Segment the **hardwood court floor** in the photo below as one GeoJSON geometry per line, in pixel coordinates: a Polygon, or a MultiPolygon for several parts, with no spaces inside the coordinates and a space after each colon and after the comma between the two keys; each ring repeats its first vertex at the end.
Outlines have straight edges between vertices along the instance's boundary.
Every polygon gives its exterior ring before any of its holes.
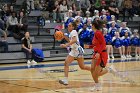
{"type": "MultiPolygon", "coordinates": [[[[65,86],[58,83],[59,79],[63,78],[64,74],[63,73],[63,65],[64,61],[54,62],[48,62],[40,63],[36,66],[33,68],[28,69],[26,65],[27,64],[13,64],[1,65],[0,68],[0,93],[140,93],[140,61],[135,59],[127,60],[123,61],[119,59],[115,59],[114,61],[109,61],[113,63],[109,63],[108,65],[114,65],[116,69],[120,72],[119,73],[124,75],[135,81],[136,85],[130,85],[130,83],[120,79],[121,78],[115,77],[109,73],[99,78],[102,85],[102,91],[92,92],[90,92],[90,88],[94,86],[94,83],[91,76],[90,72],[86,71],[80,70],[76,62],[76,61],[70,66],[69,79],[69,85],[65,86]],[[47,71],[51,71],[52,72],[47,72],[47,71]]],[[[86,65],[90,65],[91,60],[85,60],[86,65]]]]}

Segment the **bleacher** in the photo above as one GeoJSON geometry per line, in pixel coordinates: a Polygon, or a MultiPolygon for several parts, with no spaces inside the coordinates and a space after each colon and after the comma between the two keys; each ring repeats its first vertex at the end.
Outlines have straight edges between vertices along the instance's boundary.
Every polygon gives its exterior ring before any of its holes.
{"type": "MultiPolygon", "coordinates": [[[[28,20],[29,22],[28,26],[28,30],[30,33],[33,44],[33,48],[39,48],[43,50],[45,56],[45,60],[44,61],[60,60],[64,60],[66,57],[68,53],[67,49],[60,48],[60,42],[56,42],[55,47],[54,49],[53,45],[54,41],[53,37],[54,29],[57,25],[61,25],[63,23],[46,23],[46,25],[45,26],[40,28],[39,31],[40,35],[36,35],[38,34],[38,26],[36,22],[37,16],[41,16],[39,15],[42,14],[42,11],[31,11],[29,15],[28,16],[28,20]]],[[[25,59],[25,55],[21,50],[21,42],[17,40],[12,37],[8,37],[7,42],[8,40],[9,46],[9,53],[0,53],[0,63],[15,63],[26,62],[25,59]]],[[[139,29],[140,29],[140,17],[135,17],[134,16],[133,21],[128,21],[128,28],[129,26],[132,30],[136,28],[139,29]]],[[[85,49],[85,58],[90,58],[92,53],[92,49],[85,49]]],[[[4,49],[0,47],[0,51],[2,51],[4,49]]],[[[65,30],[64,28],[64,32],[67,32],[66,28],[65,30]]],[[[19,6],[19,3],[16,4],[19,6]]]]}

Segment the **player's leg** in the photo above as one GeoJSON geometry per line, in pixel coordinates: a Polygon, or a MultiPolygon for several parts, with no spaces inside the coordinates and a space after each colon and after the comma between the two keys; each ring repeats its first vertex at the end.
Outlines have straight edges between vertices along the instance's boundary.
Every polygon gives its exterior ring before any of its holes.
{"type": "Polygon", "coordinates": [[[74,57],[69,55],[68,55],[65,61],[64,68],[64,77],[65,75],[64,79],[60,80],[59,79],[59,83],[63,84],[64,85],[68,85],[68,76],[69,68],[70,62],[71,64],[74,60],[74,57]]]}
{"type": "Polygon", "coordinates": [[[102,76],[107,73],[108,73],[108,69],[100,67],[101,70],[98,75],[101,76],[102,76]]]}
{"type": "Polygon", "coordinates": [[[140,58],[140,47],[138,47],[138,54],[140,58]]]}
{"type": "Polygon", "coordinates": [[[90,66],[86,66],[84,63],[84,57],[81,57],[77,58],[77,59],[79,67],[83,70],[86,70],[91,71],[91,67],[90,66]]]}
{"type": "Polygon", "coordinates": [[[120,46],[119,49],[118,47],[121,58],[123,58],[122,54],[122,50],[120,46]]]}
{"type": "Polygon", "coordinates": [[[133,57],[131,55],[131,46],[128,46],[128,48],[129,58],[133,57]]]}
{"type": "Polygon", "coordinates": [[[125,56],[125,46],[122,46],[122,52],[123,58],[127,58],[125,56]]]}
{"type": "Polygon", "coordinates": [[[130,58],[129,57],[128,54],[129,56],[129,51],[128,47],[125,47],[126,53],[126,58],[130,58]]]}
{"type": "Polygon", "coordinates": [[[69,55],[68,55],[65,61],[64,67],[65,73],[65,77],[68,77],[69,65],[74,61],[74,57],[73,57],[69,55]]]}
{"type": "Polygon", "coordinates": [[[106,46],[108,55],[108,59],[110,59],[110,46],[108,45],[106,46]]]}
{"type": "Polygon", "coordinates": [[[112,59],[114,59],[113,50],[113,48],[111,44],[110,46],[110,50],[112,59]]]}
{"type": "Polygon", "coordinates": [[[91,71],[92,77],[95,83],[94,87],[91,89],[89,90],[93,91],[97,91],[101,90],[101,86],[98,79],[99,77],[99,72],[101,72],[101,68],[100,67],[96,65],[97,60],[93,59],[92,60],[91,67],[91,71]]]}

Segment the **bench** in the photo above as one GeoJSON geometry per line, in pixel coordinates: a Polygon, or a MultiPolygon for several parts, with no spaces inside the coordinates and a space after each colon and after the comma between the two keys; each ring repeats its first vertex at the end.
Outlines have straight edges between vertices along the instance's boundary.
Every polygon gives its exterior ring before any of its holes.
{"type": "MultiPolygon", "coordinates": [[[[25,59],[26,57],[24,53],[22,52],[16,52],[12,53],[1,53],[0,56],[0,64],[3,63],[16,63],[24,62],[28,61],[25,59]]],[[[43,51],[44,56],[45,58],[50,57],[50,51],[43,51]]]]}
{"type": "Polygon", "coordinates": [[[49,15],[49,12],[48,11],[44,11],[34,10],[36,11],[31,11],[29,15],[29,17],[37,17],[42,15],[43,14],[47,15],[45,14],[49,15]]]}
{"type": "MultiPolygon", "coordinates": [[[[12,37],[7,37],[7,42],[10,43],[14,44],[15,43],[21,43],[21,41],[12,37]]],[[[36,42],[35,41],[34,37],[31,37],[32,42],[36,42]]]]}
{"type": "Polygon", "coordinates": [[[133,21],[140,21],[140,17],[133,17],[133,21]]]}
{"type": "Polygon", "coordinates": [[[16,5],[20,5],[21,6],[24,2],[26,0],[16,0],[16,5]]]}
{"type": "MultiPolygon", "coordinates": [[[[21,44],[11,44],[13,45],[9,44],[8,47],[8,51],[12,51],[13,52],[17,51],[21,51],[21,44]]],[[[42,49],[42,44],[33,44],[33,48],[37,48],[42,49]]],[[[2,46],[0,49],[0,51],[3,51],[4,50],[2,46]]]]}

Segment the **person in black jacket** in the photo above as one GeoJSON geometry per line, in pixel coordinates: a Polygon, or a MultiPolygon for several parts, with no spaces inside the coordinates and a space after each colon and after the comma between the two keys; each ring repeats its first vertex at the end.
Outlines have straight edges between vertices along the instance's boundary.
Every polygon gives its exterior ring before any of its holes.
{"type": "Polygon", "coordinates": [[[19,30],[23,30],[25,33],[27,31],[28,25],[28,20],[26,16],[25,16],[23,11],[22,10],[19,14],[18,20],[19,26],[18,24],[19,30]]]}
{"type": "Polygon", "coordinates": [[[34,61],[32,53],[32,41],[31,41],[29,32],[25,32],[25,36],[26,37],[22,38],[22,50],[26,55],[27,63],[28,69],[31,65],[35,65],[38,63],[34,61]],[[30,57],[31,55],[31,60],[33,61],[30,61],[30,57]]]}

